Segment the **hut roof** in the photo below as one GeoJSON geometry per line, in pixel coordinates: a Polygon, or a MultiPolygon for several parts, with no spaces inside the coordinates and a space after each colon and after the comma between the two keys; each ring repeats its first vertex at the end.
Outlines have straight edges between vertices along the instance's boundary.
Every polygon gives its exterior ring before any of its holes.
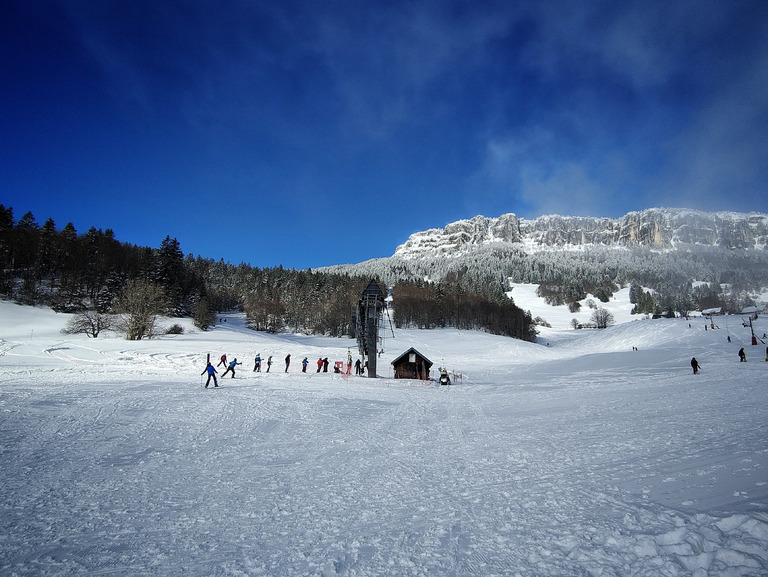
{"type": "Polygon", "coordinates": [[[415,349],[416,348],[411,347],[391,362],[392,365],[395,365],[405,357],[411,353],[414,353],[420,357],[424,361],[427,366],[427,368],[431,367],[433,363],[422,354],[415,349]]]}

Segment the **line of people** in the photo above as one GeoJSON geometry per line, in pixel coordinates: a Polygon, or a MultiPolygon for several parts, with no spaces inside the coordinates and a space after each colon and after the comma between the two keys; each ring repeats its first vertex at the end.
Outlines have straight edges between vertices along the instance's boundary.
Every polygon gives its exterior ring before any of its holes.
{"type": "MultiPolygon", "coordinates": [[[[341,361],[337,361],[334,366],[334,373],[340,374],[342,373],[350,375],[353,366],[351,354],[349,351],[345,370],[343,370],[345,364],[341,361]]],[[[328,368],[330,363],[328,358],[319,357],[317,361],[317,373],[324,372],[328,373],[328,368]]],[[[354,364],[356,375],[364,375],[364,371],[368,368],[367,360],[364,365],[361,360],[357,359],[354,364]]]]}
{"type": "MultiPolygon", "coordinates": [[[[212,378],[216,387],[218,387],[216,367],[226,367],[225,372],[220,376],[223,378],[230,373],[232,378],[235,378],[235,370],[238,365],[242,365],[242,362],[238,362],[236,358],[228,362],[226,354],[222,354],[218,363],[215,367],[209,362],[201,375],[208,373],[208,378],[205,385],[207,389],[212,378]]],[[[317,372],[328,372],[329,361],[327,357],[324,358],[320,357],[317,362],[317,372]]],[[[256,353],[253,372],[261,372],[262,364],[262,359],[260,353],[256,353]]],[[[359,358],[355,364],[356,374],[359,375],[363,374],[364,368],[359,358]]],[[[291,353],[285,357],[285,373],[288,373],[291,361],[291,353]]],[[[352,360],[351,354],[348,350],[347,374],[351,374],[352,360]]],[[[272,354],[266,360],[266,372],[269,373],[272,365],[272,354]]],[[[306,356],[302,361],[302,372],[306,373],[309,362],[306,356]]],[[[341,372],[337,367],[335,372],[341,372]]],[[[367,361],[364,366],[367,368],[367,361]]]]}

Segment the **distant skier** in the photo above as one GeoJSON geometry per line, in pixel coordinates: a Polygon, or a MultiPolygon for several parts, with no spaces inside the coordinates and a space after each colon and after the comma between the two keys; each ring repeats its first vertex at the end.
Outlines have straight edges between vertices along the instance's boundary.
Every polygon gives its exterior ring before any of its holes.
{"type": "Polygon", "coordinates": [[[740,359],[740,362],[746,362],[746,357],[745,352],[743,347],[739,350],[738,355],[740,359]]]}
{"type": "Polygon", "coordinates": [[[322,358],[318,358],[317,365],[317,373],[320,373],[323,366],[323,360],[322,358]]]}
{"type": "Polygon", "coordinates": [[[356,376],[362,374],[362,364],[360,360],[361,359],[357,359],[355,363],[356,376]]]}
{"type": "Polygon", "coordinates": [[[256,372],[260,372],[261,370],[261,360],[260,353],[256,353],[258,354],[255,357],[255,363],[253,371],[256,372]]]}
{"type": "Polygon", "coordinates": [[[266,372],[269,373],[271,367],[272,361],[272,356],[270,355],[267,360],[267,368],[266,372]]]}
{"type": "Polygon", "coordinates": [[[205,388],[208,388],[211,378],[213,378],[215,387],[218,387],[216,376],[216,370],[210,362],[208,362],[205,370],[200,374],[202,375],[208,372],[208,378],[205,385],[205,388]]]}
{"type": "Polygon", "coordinates": [[[238,363],[236,358],[234,358],[229,364],[228,368],[222,376],[223,379],[229,372],[233,373],[231,378],[235,378],[235,368],[237,365],[241,365],[243,363],[238,363]]]}
{"type": "Polygon", "coordinates": [[[302,372],[306,373],[307,366],[308,364],[308,360],[306,356],[302,361],[302,372]]]}
{"type": "Polygon", "coordinates": [[[287,373],[289,368],[291,359],[291,355],[289,353],[285,358],[285,373],[287,373]]]}
{"type": "Polygon", "coordinates": [[[329,361],[327,357],[323,359],[323,372],[327,373],[328,371],[329,361]]]}
{"type": "Polygon", "coordinates": [[[698,362],[695,358],[693,356],[690,362],[693,370],[693,374],[698,374],[699,368],[700,366],[698,362]]]}
{"type": "Polygon", "coordinates": [[[227,367],[227,358],[226,354],[223,354],[220,358],[220,360],[216,367],[221,366],[227,367]]]}

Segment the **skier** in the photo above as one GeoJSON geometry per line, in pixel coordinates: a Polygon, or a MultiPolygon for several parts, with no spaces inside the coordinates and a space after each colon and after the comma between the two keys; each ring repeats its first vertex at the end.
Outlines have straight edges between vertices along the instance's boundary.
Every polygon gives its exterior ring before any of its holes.
{"type": "Polygon", "coordinates": [[[227,367],[227,358],[226,354],[223,354],[220,358],[220,360],[216,367],[221,366],[227,367]]]}
{"type": "Polygon", "coordinates": [[[317,373],[320,373],[323,366],[323,360],[322,358],[318,358],[317,365],[317,373]]]}
{"type": "Polygon", "coordinates": [[[271,354],[268,358],[267,363],[267,371],[265,372],[269,373],[271,367],[272,361],[272,357],[271,354]]]}
{"type": "Polygon", "coordinates": [[[746,357],[745,352],[743,347],[739,350],[738,354],[740,359],[740,362],[746,362],[746,357]]]}
{"type": "Polygon", "coordinates": [[[210,362],[208,362],[205,370],[201,374],[201,376],[207,372],[208,374],[208,378],[205,385],[205,388],[208,388],[211,378],[213,378],[215,387],[218,387],[216,376],[216,370],[210,362]]]}
{"type": "Polygon", "coordinates": [[[352,357],[351,352],[348,348],[347,359],[346,375],[350,375],[351,373],[352,361],[352,357]]]}
{"type": "Polygon", "coordinates": [[[323,372],[327,373],[328,371],[328,369],[329,361],[327,357],[323,359],[323,372]]]}
{"type": "Polygon", "coordinates": [[[360,360],[361,359],[357,359],[355,363],[356,376],[362,374],[362,364],[360,360]]]}
{"type": "Polygon", "coordinates": [[[289,368],[290,363],[290,359],[291,355],[289,353],[285,358],[285,373],[287,373],[289,368]]]}
{"type": "Polygon", "coordinates": [[[693,370],[693,374],[698,374],[699,368],[699,363],[693,356],[690,362],[693,370]]]}
{"type": "Polygon", "coordinates": [[[307,357],[305,357],[302,362],[302,372],[306,373],[306,369],[308,364],[308,360],[307,357]]]}
{"type": "Polygon", "coordinates": [[[223,379],[229,372],[233,373],[231,378],[235,378],[235,368],[237,365],[241,365],[243,363],[238,363],[236,358],[234,358],[229,364],[228,368],[222,376],[223,379]]]}
{"type": "Polygon", "coordinates": [[[261,360],[260,353],[257,353],[256,357],[255,358],[255,365],[253,371],[256,372],[260,372],[261,368],[261,360]]]}

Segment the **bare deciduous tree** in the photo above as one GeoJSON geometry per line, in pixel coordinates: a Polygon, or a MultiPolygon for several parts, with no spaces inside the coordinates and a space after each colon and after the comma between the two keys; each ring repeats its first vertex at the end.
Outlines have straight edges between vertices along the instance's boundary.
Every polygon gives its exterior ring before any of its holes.
{"type": "Polygon", "coordinates": [[[114,318],[110,315],[94,311],[83,311],[71,318],[66,327],[62,329],[62,333],[67,334],[86,334],[88,337],[97,338],[101,331],[108,330],[114,328],[114,318]]]}
{"type": "Polygon", "coordinates": [[[154,336],[156,318],[167,309],[167,298],[164,290],[161,286],[146,279],[141,278],[127,281],[116,302],[115,309],[121,316],[120,327],[128,340],[139,340],[154,336]]]}
{"type": "Polygon", "coordinates": [[[602,329],[607,328],[607,326],[615,322],[613,315],[608,311],[602,308],[598,308],[592,312],[591,319],[598,329],[602,329]]]}

